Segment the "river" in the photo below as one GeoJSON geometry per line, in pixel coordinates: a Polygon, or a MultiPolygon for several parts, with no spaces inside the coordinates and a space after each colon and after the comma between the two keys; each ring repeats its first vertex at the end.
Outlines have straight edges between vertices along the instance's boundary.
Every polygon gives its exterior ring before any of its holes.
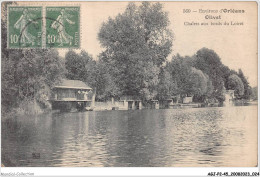
{"type": "Polygon", "coordinates": [[[178,109],[142,110],[116,111],[100,111],[69,113],[55,113],[45,114],[38,116],[30,116],[18,117],[14,120],[2,122],[2,161],[7,166],[33,166],[37,167],[56,166],[76,167],[74,166],[91,167],[109,166],[118,167],[182,167],[209,166],[213,167],[236,166],[255,166],[257,162],[257,105],[253,106],[220,107],[204,108],[178,109]]]}

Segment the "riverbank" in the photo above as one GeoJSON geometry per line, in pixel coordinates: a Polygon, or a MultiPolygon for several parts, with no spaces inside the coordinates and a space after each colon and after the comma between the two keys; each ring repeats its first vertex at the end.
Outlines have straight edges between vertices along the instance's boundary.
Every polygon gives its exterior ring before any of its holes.
{"type": "MultiPolygon", "coordinates": [[[[107,111],[126,110],[130,110],[151,109],[179,109],[200,108],[213,107],[234,106],[240,106],[257,105],[258,101],[257,100],[253,101],[243,100],[236,100],[227,105],[219,103],[207,103],[209,104],[201,103],[176,103],[168,105],[167,106],[163,105],[154,106],[150,104],[142,104],[141,106],[135,107],[136,106],[131,107],[123,105],[123,102],[110,102],[112,101],[104,102],[95,102],[95,106],[89,107],[83,110],[79,111],[75,109],[76,110],[69,110],[66,112],[72,112],[93,111],[107,111]]],[[[46,113],[55,113],[62,112],[64,111],[57,110],[53,110],[49,108],[47,109],[42,109],[38,106],[29,106],[29,102],[21,107],[17,108],[7,111],[3,111],[6,109],[3,109],[2,114],[2,121],[19,116],[28,115],[38,115],[46,113]]]]}
{"type": "Polygon", "coordinates": [[[239,100],[234,100],[236,101],[231,102],[227,105],[222,103],[206,103],[208,104],[202,103],[194,103],[196,102],[188,103],[178,103],[167,105],[160,105],[159,103],[158,107],[153,107],[151,104],[145,105],[143,103],[141,108],[139,107],[128,107],[122,106],[122,103],[118,104],[116,101],[115,103],[109,102],[97,102],[96,101],[95,106],[91,107],[91,109],[87,109],[86,111],[105,111],[109,110],[113,111],[118,110],[129,110],[148,109],[179,109],[198,108],[216,107],[235,106],[240,106],[257,105],[258,103],[258,101],[239,100]]]}

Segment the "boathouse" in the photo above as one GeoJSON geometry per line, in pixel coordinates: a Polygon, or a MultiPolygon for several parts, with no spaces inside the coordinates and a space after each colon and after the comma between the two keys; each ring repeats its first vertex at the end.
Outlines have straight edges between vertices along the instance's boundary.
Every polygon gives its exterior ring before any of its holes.
{"type": "Polygon", "coordinates": [[[120,101],[121,103],[120,109],[130,110],[141,109],[142,109],[142,102],[140,98],[139,100],[139,98],[135,96],[131,96],[127,95],[128,96],[124,96],[120,97],[119,103],[120,101]]]}
{"type": "Polygon", "coordinates": [[[76,110],[80,111],[81,110],[92,109],[90,108],[94,106],[95,98],[95,94],[93,93],[93,89],[83,82],[78,80],[62,80],[60,84],[56,85],[52,90],[52,94],[50,100],[52,105],[52,109],[55,110],[62,110],[67,111],[76,110]]]}

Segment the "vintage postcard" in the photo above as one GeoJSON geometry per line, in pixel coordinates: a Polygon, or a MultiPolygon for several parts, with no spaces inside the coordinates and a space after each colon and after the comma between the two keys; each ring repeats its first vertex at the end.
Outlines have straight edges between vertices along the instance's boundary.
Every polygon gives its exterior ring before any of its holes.
{"type": "MultiPolygon", "coordinates": [[[[7,167],[258,167],[258,16],[258,4],[254,1],[207,2],[163,1],[127,2],[129,1],[105,2],[69,2],[15,1],[1,3],[1,35],[1,163],[3,171],[7,167]]],[[[259,171],[248,171],[242,176],[259,176],[259,171]]],[[[239,176],[238,172],[223,172],[223,175],[239,176]]],[[[215,176],[213,171],[203,175],[215,176]]]]}

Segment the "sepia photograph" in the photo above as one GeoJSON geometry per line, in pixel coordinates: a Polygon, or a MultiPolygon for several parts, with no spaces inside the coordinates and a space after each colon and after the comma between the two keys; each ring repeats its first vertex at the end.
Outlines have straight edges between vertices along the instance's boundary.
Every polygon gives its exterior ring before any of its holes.
{"type": "MultiPolygon", "coordinates": [[[[256,1],[203,2],[195,1],[94,1],[90,2],[48,1],[7,1],[1,3],[1,171],[10,167],[258,167],[258,5],[256,1]]],[[[259,170],[254,172],[236,173],[223,172],[222,176],[259,176],[259,170]]],[[[2,172],[3,177],[11,174],[2,172]]]]}

